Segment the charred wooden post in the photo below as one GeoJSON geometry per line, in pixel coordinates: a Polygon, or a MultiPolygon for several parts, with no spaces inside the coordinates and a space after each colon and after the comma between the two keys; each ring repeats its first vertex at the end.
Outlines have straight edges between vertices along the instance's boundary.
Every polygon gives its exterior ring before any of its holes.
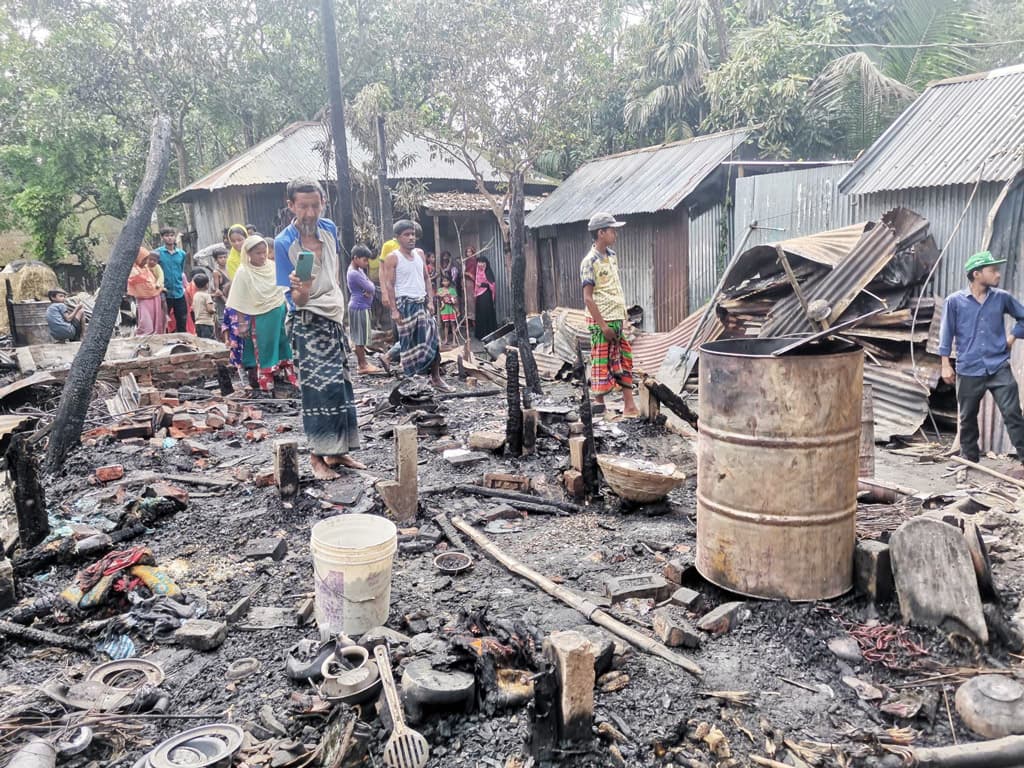
{"type": "Polygon", "coordinates": [[[648,376],[645,380],[647,390],[655,401],[691,425],[694,429],[698,429],[698,415],[694,413],[683,399],[666,385],[648,376]]]}
{"type": "Polygon", "coordinates": [[[129,275],[162,189],[170,155],[171,123],[168,117],[161,115],[154,120],[145,172],[126,220],[104,272],[89,328],[71,366],[54,421],[46,456],[47,470],[58,472],[69,453],[79,445],[88,407],[92,400],[93,388],[120,314],[120,304],[129,275]]]}
{"type": "Polygon", "coordinates": [[[543,394],[538,370],[531,346],[527,328],[525,291],[526,275],[526,266],[525,243],[526,230],[524,222],[525,212],[525,172],[518,168],[510,177],[509,236],[512,259],[512,312],[517,341],[521,353],[526,384],[534,393],[543,394]]]}
{"type": "Polygon", "coordinates": [[[508,411],[506,433],[506,445],[510,455],[518,457],[522,454],[523,446],[523,413],[520,399],[519,376],[519,350],[515,347],[508,347],[506,351],[507,399],[508,411]]]}
{"type": "Polygon", "coordinates": [[[583,359],[581,346],[577,340],[577,361],[576,372],[581,384],[580,419],[583,425],[585,441],[583,455],[582,472],[586,496],[595,496],[599,491],[600,480],[596,452],[596,445],[593,428],[593,413],[589,393],[589,384],[583,359]]]}
{"type": "Polygon", "coordinates": [[[217,372],[217,376],[219,391],[221,395],[226,397],[234,392],[234,386],[232,380],[231,370],[226,366],[222,365],[218,365],[217,372]]]}
{"type": "Polygon", "coordinates": [[[293,501],[298,494],[300,481],[300,476],[298,450],[298,444],[296,440],[277,440],[274,444],[274,477],[281,499],[287,502],[293,501]]]}
{"type": "Polygon", "coordinates": [[[534,698],[529,711],[531,723],[530,752],[536,761],[548,761],[554,758],[559,748],[558,737],[558,697],[559,689],[557,676],[553,664],[546,664],[544,669],[534,678],[534,698]]]}
{"type": "Polygon", "coordinates": [[[523,455],[529,455],[535,453],[539,421],[539,414],[537,410],[532,408],[528,408],[523,410],[523,429],[522,438],[523,442],[522,449],[523,455]]]}
{"type": "Polygon", "coordinates": [[[12,436],[6,458],[12,485],[14,502],[17,515],[20,542],[23,549],[34,547],[46,538],[50,531],[44,490],[39,480],[39,463],[35,452],[29,443],[27,433],[17,433],[12,436]]]}

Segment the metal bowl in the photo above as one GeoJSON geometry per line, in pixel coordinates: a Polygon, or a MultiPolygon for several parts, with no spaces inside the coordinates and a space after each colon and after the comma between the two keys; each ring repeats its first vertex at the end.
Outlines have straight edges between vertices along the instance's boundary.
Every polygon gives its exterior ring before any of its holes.
{"type": "Polygon", "coordinates": [[[473,560],[468,554],[457,551],[451,551],[438,554],[433,561],[434,566],[443,573],[451,575],[461,573],[473,567],[473,560]]]}

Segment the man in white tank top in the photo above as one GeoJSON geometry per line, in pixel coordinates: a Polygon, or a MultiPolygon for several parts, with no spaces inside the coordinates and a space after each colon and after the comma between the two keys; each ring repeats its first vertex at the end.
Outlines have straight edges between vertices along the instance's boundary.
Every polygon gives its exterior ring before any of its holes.
{"type": "Polygon", "coordinates": [[[394,224],[394,233],[400,247],[386,256],[381,263],[380,278],[384,301],[398,330],[403,372],[408,376],[429,373],[434,386],[443,390],[449,389],[440,378],[440,354],[437,328],[433,313],[434,305],[433,288],[427,272],[424,253],[415,247],[416,239],[415,224],[409,220],[400,220],[394,224]]]}

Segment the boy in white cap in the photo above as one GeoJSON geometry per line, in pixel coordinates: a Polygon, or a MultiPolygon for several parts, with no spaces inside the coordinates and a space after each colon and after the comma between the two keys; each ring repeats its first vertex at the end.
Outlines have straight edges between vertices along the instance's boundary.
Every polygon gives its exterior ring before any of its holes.
{"type": "Polygon", "coordinates": [[[595,412],[604,411],[604,397],[618,385],[623,391],[624,417],[631,418],[640,415],[633,397],[632,348],[623,331],[626,319],[626,304],[619,277],[616,255],[612,248],[617,238],[617,230],[625,224],[616,220],[610,213],[598,212],[589,220],[588,228],[593,239],[593,246],[581,261],[580,276],[591,336],[591,391],[596,405],[595,412]]]}

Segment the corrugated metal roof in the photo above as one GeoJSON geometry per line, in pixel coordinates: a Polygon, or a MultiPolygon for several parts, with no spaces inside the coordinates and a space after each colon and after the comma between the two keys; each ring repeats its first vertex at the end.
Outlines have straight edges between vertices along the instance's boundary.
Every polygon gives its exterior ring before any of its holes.
{"type": "Polygon", "coordinates": [[[1021,169],[1024,146],[1024,64],[933,84],[874,142],[840,183],[840,192],[847,194],[867,194],[881,191],[976,183],[980,175],[981,181],[1006,182],[1021,169]]]}
{"type": "MultiPolygon", "coordinates": [[[[490,202],[485,195],[475,192],[438,192],[427,194],[423,199],[422,205],[427,211],[428,215],[438,214],[468,212],[491,212],[490,202]]],[[[525,211],[529,212],[537,207],[544,198],[540,196],[524,196],[524,203],[525,211]]]]}
{"type": "Polygon", "coordinates": [[[596,159],[585,163],[567,179],[535,210],[526,219],[527,227],[534,228],[588,220],[595,211],[607,211],[617,216],[674,209],[696,190],[697,186],[739,147],[750,135],[752,129],[745,128],[631,151],[596,159]]]}
{"type": "MultiPolygon", "coordinates": [[[[335,179],[333,160],[325,165],[320,147],[327,140],[324,126],[318,122],[298,122],[289,125],[277,133],[221,165],[200,179],[174,195],[166,202],[186,202],[200,193],[230,187],[282,183],[304,176],[330,181],[335,179]]],[[[425,138],[407,135],[397,142],[395,154],[397,161],[389,165],[389,178],[393,180],[414,179],[421,180],[438,179],[462,181],[474,181],[466,166],[440,145],[425,138]]],[[[349,134],[347,141],[350,165],[373,172],[373,155],[349,134]]],[[[502,177],[482,155],[477,161],[479,168],[487,181],[502,182],[502,177]]]]}

